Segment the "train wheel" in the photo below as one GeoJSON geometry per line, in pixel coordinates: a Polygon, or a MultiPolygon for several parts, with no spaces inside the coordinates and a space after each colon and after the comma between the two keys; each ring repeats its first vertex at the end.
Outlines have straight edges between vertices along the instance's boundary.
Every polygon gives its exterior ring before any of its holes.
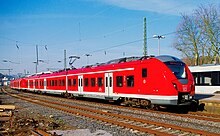
{"type": "Polygon", "coordinates": [[[186,105],[188,106],[178,106],[178,112],[180,113],[187,114],[189,111],[190,110],[190,106],[186,105]]]}
{"type": "Polygon", "coordinates": [[[151,101],[147,100],[140,100],[140,104],[142,108],[147,109],[152,109],[153,108],[153,104],[152,106],[151,101]]]}
{"type": "Polygon", "coordinates": [[[197,110],[198,112],[199,102],[198,100],[197,100],[193,100],[190,106],[190,111],[196,112],[197,110]]]}

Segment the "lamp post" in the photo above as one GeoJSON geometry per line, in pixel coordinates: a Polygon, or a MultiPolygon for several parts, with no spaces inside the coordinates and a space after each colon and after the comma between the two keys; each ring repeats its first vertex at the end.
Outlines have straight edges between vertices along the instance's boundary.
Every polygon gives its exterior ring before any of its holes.
{"type": "Polygon", "coordinates": [[[3,60],[3,62],[7,62],[15,64],[19,64],[21,63],[11,61],[9,60],[3,60]]]}
{"type": "Polygon", "coordinates": [[[85,55],[87,58],[87,66],[89,63],[89,57],[93,55],[89,54],[85,54],[85,55]]]}
{"type": "Polygon", "coordinates": [[[164,39],[165,37],[166,36],[158,35],[153,35],[153,39],[154,38],[158,39],[158,55],[160,55],[160,39],[164,39]]]}

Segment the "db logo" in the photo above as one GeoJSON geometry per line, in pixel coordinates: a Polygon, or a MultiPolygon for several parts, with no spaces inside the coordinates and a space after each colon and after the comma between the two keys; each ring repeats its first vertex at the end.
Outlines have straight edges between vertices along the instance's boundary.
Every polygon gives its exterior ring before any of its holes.
{"type": "Polygon", "coordinates": [[[183,91],[187,91],[187,86],[184,85],[183,87],[183,91]]]}
{"type": "Polygon", "coordinates": [[[144,78],[143,83],[146,84],[146,80],[144,78]]]}

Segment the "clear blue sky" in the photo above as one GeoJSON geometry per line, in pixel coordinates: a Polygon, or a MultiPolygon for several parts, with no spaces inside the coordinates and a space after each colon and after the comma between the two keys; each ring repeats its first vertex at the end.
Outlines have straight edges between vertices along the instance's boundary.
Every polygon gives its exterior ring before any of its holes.
{"type": "MultiPolygon", "coordinates": [[[[87,64],[87,59],[85,55],[88,53],[92,55],[89,59],[90,64],[98,62],[105,62],[111,59],[127,56],[141,56],[143,53],[143,41],[139,41],[143,38],[143,17],[147,17],[147,35],[148,39],[147,43],[149,55],[157,55],[157,40],[151,37],[156,34],[161,35],[167,34],[166,38],[161,40],[161,54],[166,54],[176,56],[182,58],[181,54],[172,47],[175,38],[175,34],[168,34],[169,33],[175,32],[181,19],[181,13],[185,13],[189,14],[201,4],[205,5],[212,4],[219,5],[220,1],[216,0],[0,0],[0,47],[1,51],[0,64],[0,69],[5,68],[13,68],[12,74],[23,73],[25,69],[31,73],[35,73],[35,64],[32,62],[36,61],[36,45],[39,45],[39,59],[44,61],[44,63],[40,62],[38,67],[39,71],[45,71],[49,68],[63,68],[64,49],[67,49],[67,57],[74,55],[82,57],[74,63],[77,68],[87,64]],[[12,62],[3,62],[3,60],[7,60],[12,62]],[[58,63],[59,60],[63,62],[58,63]]],[[[2,73],[9,73],[6,71],[0,71],[2,73]]]]}

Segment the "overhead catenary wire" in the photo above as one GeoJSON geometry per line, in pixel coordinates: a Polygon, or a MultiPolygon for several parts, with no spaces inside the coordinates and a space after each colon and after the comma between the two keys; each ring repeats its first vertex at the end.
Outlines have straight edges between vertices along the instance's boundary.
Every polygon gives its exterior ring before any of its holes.
{"type": "MultiPolygon", "coordinates": [[[[79,34],[80,32],[79,40],[74,41],[77,42],[81,42],[87,40],[93,39],[97,39],[106,38],[117,33],[119,33],[127,31],[128,29],[137,27],[143,24],[141,23],[137,23],[139,24],[135,24],[125,27],[122,28],[124,29],[118,29],[107,33],[92,37],[82,38],[81,36],[80,25],[79,28],[79,34]]],[[[109,47],[104,48],[95,50],[90,52],[90,53],[94,53],[102,51],[105,51],[114,48],[122,46],[125,46],[133,43],[137,43],[142,41],[144,39],[138,39],[136,40],[135,40],[119,44],[114,45],[109,47]]],[[[45,45],[33,43],[25,42],[9,38],[5,37],[7,40],[15,42],[18,46],[17,48],[24,45],[29,46],[35,46],[37,45],[41,46],[45,46],[45,45]]],[[[95,17],[99,15],[112,8],[113,7],[109,7],[109,8],[102,10],[95,14],[85,18],[89,18],[84,20],[78,21],[80,23],[81,21],[81,23],[87,20],[95,17]]],[[[184,4],[180,4],[180,5],[173,8],[167,9],[167,11],[172,10],[183,5],[184,4]]],[[[149,21],[148,24],[152,23],[155,21],[153,20],[151,21],[149,21]]],[[[171,32],[171,34],[175,33],[177,32],[171,32]]],[[[150,37],[146,39],[150,39],[153,37],[150,37]]],[[[169,35],[169,33],[167,34],[162,34],[165,35],[169,35]]],[[[49,46],[53,44],[47,44],[49,46]]],[[[47,50],[47,47],[44,48],[47,50]]],[[[154,19],[156,20],[159,18],[154,19]]]]}
{"type": "MultiPolygon", "coordinates": [[[[142,25],[142,23],[138,23],[140,24],[135,24],[125,27],[122,29],[113,30],[113,31],[97,36],[85,38],[81,38],[81,32],[79,29],[79,35],[80,33],[79,40],[76,40],[72,42],[68,42],[72,44],[75,42],[80,42],[93,39],[98,39],[105,38],[109,36],[114,35],[114,34],[126,31],[128,29],[136,27],[142,25]]],[[[21,41],[6,37],[0,36],[0,38],[7,39],[7,40],[19,43],[19,46],[27,45],[28,46],[34,46],[38,45],[41,46],[41,44],[25,42],[21,41]]],[[[94,14],[90,16],[85,17],[83,20],[79,21],[78,20],[79,24],[97,16],[113,8],[113,6],[111,6],[94,14]]],[[[166,9],[163,11],[168,11],[178,8],[176,7],[180,7],[187,3],[188,2],[183,2],[185,3],[182,3],[172,8],[166,9]]],[[[155,20],[157,20],[162,17],[159,17],[155,19],[154,20],[148,22],[148,24],[155,22],[153,21],[155,20]]],[[[46,44],[49,45],[51,44],[46,44]]],[[[79,26],[80,28],[80,25],[79,26]]]]}
{"type": "MultiPolygon", "coordinates": [[[[127,45],[130,44],[140,42],[144,40],[142,39],[138,39],[136,40],[131,41],[124,43],[118,44],[108,47],[96,50],[89,52],[90,53],[94,53],[102,51],[104,51],[114,48],[127,45]]],[[[161,35],[165,35],[165,36],[174,34],[180,31],[173,31],[175,32],[171,32],[163,34],[161,35]]],[[[150,40],[148,39],[153,39],[153,37],[149,37],[146,39],[150,40]]],[[[186,30],[181,30],[184,31],[186,30]]]]}
{"type": "MultiPolygon", "coordinates": [[[[112,5],[108,7],[95,13],[96,14],[89,15],[85,17],[84,18],[84,19],[76,21],[77,22],[81,23],[86,21],[90,20],[90,19],[95,17],[113,8],[114,5],[112,5]]],[[[115,33],[122,32],[129,28],[133,28],[131,27],[142,25],[142,23],[137,24],[133,25],[132,25],[119,30],[119,29],[109,32],[105,34],[103,34],[97,37],[106,38],[108,36],[115,34],[115,33]]],[[[6,37],[0,36],[0,38],[8,39],[8,40],[16,42],[17,41],[21,45],[25,44],[34,46],[38,43],[32,43],[24,42],[17,40],[6,37]]],[[[190,3],[188,2],[185,2],[181,3],[177,5],[174,7],[173,7],[166,9],[162,10],[165,12],[167,11],[171,11],[184,5],[185,4],[190,3]]],[[[77,41],[85,40],[88,38],[84,38],[86,39],[81,39],[77,41]]],[[[150,23],[154,21],[152,21],[147,22],[150,23]]],[[[157,17],[155,20],[158,19],[157,17]]],[[[38,45],[40,45],[39,43],[38,45]]]]}

